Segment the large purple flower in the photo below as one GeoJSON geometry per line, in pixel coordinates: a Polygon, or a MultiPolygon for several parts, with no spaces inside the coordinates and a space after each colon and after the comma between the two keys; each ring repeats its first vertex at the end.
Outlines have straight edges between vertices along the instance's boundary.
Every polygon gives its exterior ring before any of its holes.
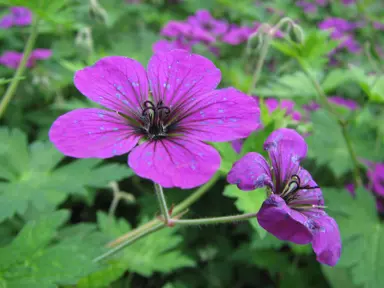
{"type": "MultiPolygon", "coordinates": [[[[9,68],[16,69],[19,65],[22,59],[23,55],[24,54],[14,51],[5,51],[0,57],[0,64],[1,64],[9,68]]],[[[27,60],[26,67],[30,68],[34,66],[35,66],[37,60],[44,60],[50,58],[52,55],[52,51],[49,49],[34,49],[30,55],[29,59],[27,60]]]]}
{"type": "Polygon", "coordinates": [[[1,20],[0,18],[0,28],[9,28],[13,26],[26,26],[32,23],[32,12],[28,9],[24,7],[19,6],[15,6],[10,8],[10,14],[6,14],[1,20]]]}
{"type": "Polygon", "coordinates": [[[74,79],[75,85],[80,92],[90,99],[109,109],[77,109],[61,116],[53,124],[49,133],[50,139],[60,151],[66,155],[78,158],[106,158],[124,154],[130,151],[128,164],[139,176],[150,179],[165,187],[191,188],[207,182],[220,166],[220,156],[216,150],[201,141],[228,141],[247,136],[260,125],[258,106],[252,98],[232,88],[215,90],[221,79],[221,73],[212,62],[202,56],[191,54],[184,50],[173,50],[169,52],[155,54],[149,61],[147,72],[139,62],[129,58],[117,56],[105,57],[92,66],[76,72],[74,79]]]}
{"type": "Polygon", "coordinates": [[[265,186],[267,186],[272,195],[263,203],[257,215],[258,222],[265,229],[280,239],[298,244],[306,244],[311,243],[319,262],[332,266],[336,264],[340,256],[341,246],[340,233],[336,222],[324,212],[324,200],[320,189],[307,171],[300,166],[300,160],[307,155],[307,146],[303,138],[295,130],[283,128],[275,131],[268,137],[264,144],[264,148],[268,153],[271,160],[271,167],[261,154],[250,152],[234,164],[227,178],[228,182],[236,185],[243,190],[251,190],[265,186]]]}

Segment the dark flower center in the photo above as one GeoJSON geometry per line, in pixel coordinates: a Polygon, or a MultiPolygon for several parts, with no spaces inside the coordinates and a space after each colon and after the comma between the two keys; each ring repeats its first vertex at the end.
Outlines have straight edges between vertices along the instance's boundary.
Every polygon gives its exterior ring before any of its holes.
{"type": "MultiPolygon", "coordinates": [[[[301,190],[309,190],[321,188],[319,186],[315,186],[311,187],[309,185],[301,186],[301,180],[299,176],[295,174],[290,177],[292,178],[287,182],[283,191],[280,195],[288,205],[294,200],[298,200],[298,192],[301,190]]],[[[313,208],[326,208],[323,206],[309,204],[301,203],[298,205],[289,205],[293,208],[301,210],[307,210],[313,208]]]]}
{"type": "Polygon", "coordinates": [[[161,100],[156,105],[151,101],[144,101],[143,105],[141,117],[141,131],[151,140],[156,140],[161,139],[166,137],[169,131],[169,128],[167,124],[169,117],[171,111],[169,107],[165,106],[161,100]]]}

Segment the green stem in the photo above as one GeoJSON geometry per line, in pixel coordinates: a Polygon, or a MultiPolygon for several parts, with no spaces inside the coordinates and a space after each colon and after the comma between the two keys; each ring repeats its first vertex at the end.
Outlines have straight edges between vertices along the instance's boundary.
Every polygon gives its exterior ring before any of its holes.
{"type": "Polygon", "coordinates": [[[23,52],[23,56],[17,69],[10,84],[7,89],[0,103],[0,120],[6,110],[8,105],[15,93],[19,83],[20,79],[26,68],[26,65],[31,53],[35,43],[38,33],[38,28],[39,20],[36,16],[32,25],[32,29],[23,52]]]}
{"type": "Polygon", "coordinates": [[[156,193],[159,205],[162,215],[164,219],[165,224],[168,224],[170,220],[170,217],[168,208],[163,190],[162,186],[157,183],[154,183],[156,193]]]}
{"type": "Polygon", "coordinates": [[[256,217],[256,213],[247,213],[249,214],[244,214],[228,216],[218,217],[209,218],[191,219],[180,219],[182,220],[175,219],[171,219],[170,222],[171,225],[175,224],[180,225],[203,225],[216,224],[220,224],[236,222],[248,220],[248,219],[256,217]]]}
{"type": "MultiPolygon", "coordinates": [[[[175,206],[172,212],[172,216],[179,214],[184,211],[193,204],[205,194],[217,181],[220,177],[220,173],[217,173],[210,179],[211,180],[199,188],[193,193],[179,204],[175,206]]],[[[153,220],[127,233],[121,236],[108,244],[108,247],[114,247],[125,241],[129,241],[130,238],[134,237],[139,234],[143,233],[157,224],[161,223],[161,221],[157,219],[153,219],[153,220]]]]}
{"type": "Polygon", "coordinates": [[[327,97],[324,92],[319,83],[313,76],[307,68],[304,62],[298,57],[298,62],[304,73],[305,73],[312,83],[317,92],[321,102],[323,102],[325,108],[336,117],[341,128],[343,136],[347,146],[347,148],[354,166],[354,182],[357,187],[362,185],[361,175],[359,169],[359,163],[357,157],[347,130],[347,122],[341,118],[334,108],[329,102],[327,97]]]}
{"type": "Polygon", "coordinates": [[[110,250],[100,256],[95,258],[92,262],[98,262],[113,255],[118,252],[125,247],[148,235],[161,229],[165,227],[165,223],[159,223],[142,233],[137,235],[122,243],[110,250]]]}
{"type": "Polygon", "coordinates": [[[260,77],[263,65],[264,65],[265,59],[267,55],[268,49],[270,45],[271,39],[272,36],[268,33],[265,33],[265,38],[260,51],[260,56],[257,62],[256,66],[251,83],[248,89],[248,95],[252,95],[251,94],[257,83],[260,77]]]}

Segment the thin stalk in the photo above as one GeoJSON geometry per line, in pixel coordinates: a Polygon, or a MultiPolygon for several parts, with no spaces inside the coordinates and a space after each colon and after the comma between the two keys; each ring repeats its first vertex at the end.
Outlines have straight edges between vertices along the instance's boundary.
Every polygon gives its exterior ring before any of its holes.
{"type": "Polygon", "coordinates": [[[157,197],[161,213],[164,219],[165,224],[168,224],[170,220],[170,217],[168,208],[163,190],[162,186],[157,183],[154,183],[156,195],[157,197]]]}
{"type": "Polygon", "coordinates": [[[262,46],[260,52],[260,56],[257,62],[255,70],[252,79],[251,83],[248,89],[248,95],[251,95],[252,91],[255,87],[259,79],[261,74],[262,68],[264,64],[270,44],[272,36],[267,33],[265,35],[265,39],[263,39],[263,41],[262,46]]]}
{"type": "Polygon", "coordinates": [[[25,47],[23,52],[23,56],[17,69],[10,84],[7,89],[0,103],[0,119],[4,114],[10,102],[16,91],[19,82],[26,68],[26,64],[34,47],[38,33],[38,28],[39,20],[37,16],[36,17],[33,22],[32,27],[31,33],[28,39],[25,47]]]}
{"type": "Polygon", "coordinates": [[[165,223],[157,223],[159,224],[155,225],[146,231],[133,237],[127,241],[122,243],[119,245],[113,248],[100,256],[95,258],[92,262],[98,262],[113,255],[118,252],[125,247],[148,235],[161,229],[165,227],[165,223]]]}
{"type": "MultiPolygon", "coordinates": [[[[211,179],[211,180],[199,188],[193,193],[179,204],[175,206],[172,212],[172,216],[181,213],[193,204],[203,196],[217,181],[220,177],[220,173],[216,173],[211,179]]],[[[114,240],[106,245],[109,247],[113,247],[141,233],[143,233],[154,226],[162,222],[157,219],[153,219],[153,220],[125,234],[114,240]]]]}
{"type": "Polygon", "coordinates": [[[202,225],[219,224],[230,223],[248,220],[255,217],[257,213],[247,213],[249,214],[244,214],[228,216],[218,217],[209,218],[191,219],[172,219],[170,220],[170,224],[183,225],[189,226],[194,225],[202,225]]]}
{"type": "Polygon", "coordinates": [[[312,83],[317,92],[321,102],[323,102],[325,108],[336,117],[341,128],[343,136],[347,146],[347,148],[354,166],[354,183],[357,187],[362,185],[362,181],[359,168],[359,162],[355,151],[352,145],[352,142],[348,133],[347,128],[347,122],[341,118],[334,108],[329,102],[327,97],[324,92],[319,83],[308,70],[305,64],[301,59],[297,59],[299,64],[303,71],[305,73],[312,83]]]}

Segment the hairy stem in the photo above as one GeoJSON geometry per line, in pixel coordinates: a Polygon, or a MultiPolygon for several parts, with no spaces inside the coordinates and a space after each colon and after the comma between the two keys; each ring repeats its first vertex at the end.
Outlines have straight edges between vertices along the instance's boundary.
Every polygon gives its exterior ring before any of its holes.
{"type": "Polygon", "coordinates": [[[27,62],[34,47],[34,46],[38,33],[39,18],[36,16],[33,22],[32,27],[31,33],[28,39],[25,47],[23,52],[23,56],[19,65],[14,75],[12,80],[7,89],[0,103],[0,120],[5,112],[11,100],[15,93],[18,86],[19,81],[25,70],[27,62]]]}
{"type": "Polygon", "coordinates": [[[247,94],[250,95],[255,87],[260,77],[263,65],[264,65],[265,59],[267,55],[268,49],[270,45],[271,39],[272,36],[267,33],[261,47],[259,59],[258,59],[254,73],[252,79],[250,86],[249,86],[247,94]]]}
{"type": "Polygon", "coordinates": [[[177,224],[178,225],[202,225],[219,224],[230,223],[248,220],[252,218],[256,217],[256,213],[249,213],[247,214],[233,215],[229,216],[217,217],[210,218],[190,219],[180,219],[182,220],[175,219],[171,219],[170,222],[171,225],[177,224]]]}
{"type": "Polygon", "coordinates": [[[168,224],[170,220],[170,217],[168,208],[163,190],[162,186],[157,183],[154,183],[156,195],[157,197],[161,213],[163,217],[165,224],[168,224]]]}
{"type": "MultiPolygon", "coordinates": [[[[211,180],[199,188],[193,193],[179,204],[175,206],[172,212],[172,215],[177,215],[184,211],[193,204],[205,194],[217,181],[220,177],[220,173],[216,173],[211,179],[211,180]]],[[[114,240],[108,244],[108,247],[114,247],[127,240],[150,229],[157,224],[161,223],[161,221],[157,219],[153,219],[153,220],[127,233],[114,240]]]]}
{"type": "Polygon", "coordinates": [[[313,85],[316,90],[320,100],[323,104],[326,109],[336,117],[341,128],[343,136],[347,146],[347,148],[354,166],[354,183],[357,187],[362,185],[362,182],[359,168],[359,164],[356,153],[353,147],[351,139],[348,133],[347,128],[348,124],[345,120],[341,118],[334,108],[329,102],[327,97],[324,92],[319,83],[307,68],[305,64],[301,59],[297,59],[299,64],[303,71],[311,81],[313,85]]]}

